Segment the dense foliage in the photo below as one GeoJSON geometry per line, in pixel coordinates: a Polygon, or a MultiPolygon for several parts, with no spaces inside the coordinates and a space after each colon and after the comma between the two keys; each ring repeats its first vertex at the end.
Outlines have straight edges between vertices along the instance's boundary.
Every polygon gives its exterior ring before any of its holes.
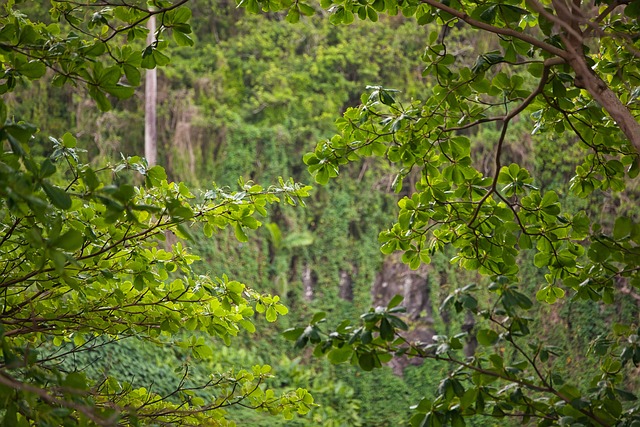
{"type": "MultiPolygon", "coordinates": [[[[297,206],[308,195],[309,187],[281,179],[268,189],[240,178],[237,191],[214,186],[196,196],[182,183],[169,182],[162,166],[149,167],[144,159],[129,156],[113,166],[93,167],[83,161],[74,136],[67,132],[58,139],[49,136],[49,148],[37,147],[31,152],[36,127],[12,120],[4,100],[0,102],[1,120],[0,138],[7,149],[0,157],[0,233],[1,304],[0,329],[2,356],[0,360],[0,407],[4,425],[234,425],[226,417],[226,407],[240,406],[292,418],[292,413],[307,413],[314,400],[304,388],[278,394],[263,385],[272,372],[268,365],[212,371],[200,382],[194,382],[187,363],[177,367],[175,388],[158,392],[104,372],[92,377],[69,361],[115,341],[131,339],[181,349],[183,359],[205,359],[212,355],[212,339],[228,344],[242,330],[255,332],[254,313],[262,313],[270,323],[288,311],[277,296],[260,293],[222,274],[218,277],[201,275],[191,267],[197,259],[175,238],[191,239],[190,227],[199,223],[208,237],[230,226],[241,243],[248,240],[246,232],[262,225],[256,216],[267,216],[266,208],[277,201],[297,206]]],[[[132,47],[106,45],[120,30],[88,43],[74,32],[94,28],[100,14],[85,22],[71,13],[76,9],[53,9],[53,16],[65,14],[68,33],[60,39],[60,26],[30,21],[6,3],[2,26],[3,93],[22,88],[23,80],[43,78],[47,67],[55,71],[54,84],[73,78],[87,85],[88,92],[103,110],[111,107],[105,93],[126,98],[134,89],[118,81],[124,74],[131,84],[139,84],[140,66],[154,67],[165,57],[154,51],[108,68],[94,57],[132,54],[132,47]]],[[[191,16],[187,8],[163,14],[176,27],[191,16]]],[[[134,12],[119,17],[131,21],[132,40],[140,15],[134,12]]]]}
{"type": "MultiPolygon", "coordinates": [[[[456,58],[447,51],[446,31],[431,33],[425,54],[426,72],[435,75],[437,82],[429,99],[403,102],[393,90],[373,86],[358,108],[349,109],[337,123],[339,133],[305,156],[310,171],[321,185],[338,175],[341,165],[369,156],[383,156],[398,167],[397,192],[410,173],[419,176],[410,196],[400,199],[397,223],[379,235],[382,252],[403,251],[402,260],[415,269],[449,246],[455,249],[454,263],[492,278],[488,289],[497,296],[487,305],[480,305],[474,294],[475,286],[462,287],[442,304],[487,320],[475,335],[483,350],[465,359],[461,335],[435,335],[433,343],[415,343],[402,337],[409,328],[397,315],[399,299],[363,315],[361,325],[341,324],[323,339],[318,317],[313,319],[309,328],[289,331],[299,346],[316,343],[316,354],[325,354],[335,363],[350,361],[368,371],[399,355],[451,362],[453,370],[440,384],[436,398],[423,400],[417,407],[412,425],[464,425],[466,416],[482,415],[522,417],[524,423],[536,418],[539,425],[634,425],[640,422],[637,404],[622,405],[636,396],[621,388],[625,372],[640,363],[637,323],[616,325],[608,339],[601,337],[592,350],[601,357],[600,370],[585,392],[553,368],[556,351],[538,338],[526,313],[535,305],[522,288],[528,277],[520,275],[520,263],[532,260],[522,252],[534,251],[533,265],[547,272],[535,295],[537,302],[553,304],[570,292],[573,299],[612,302],[622,287],[640,288],[640,226],[631,218],[621,215],[610,230],[593,221],[585,211],[573,212],[564,208],[556,191],[538,188],[529,171],[515,162],[503,167],[503,152],[511,122],[528,111],[535,121],[534,132],[570,132],[585,154],[568,186],[571,193],[584,198],[596,190],[620,192],[638,173],[639,134],[637,84],[640,80],[637,57],[638,5],[604,4],[599,8],[577,2],[554,1],[548,6],[536,1],[499,3],[456,2],[447,4],[426,0],[421,4],[340,2],[333,5],[333,20],[348,24],[355,16],[376,21],[380,12],[417,17],[419,25],[437,20],[446,27],[461,21],[477,30],[500,35],[500,50],[481,53],[473,66],[456,63],[456,58]],[[501,130],[495,142],[494,167],[485,174],[473,166],[470,141],[464,131],[495,122],[501,130]]],[[[285,7],[281,2],[264,2],[264,9],[285,7]]]]}

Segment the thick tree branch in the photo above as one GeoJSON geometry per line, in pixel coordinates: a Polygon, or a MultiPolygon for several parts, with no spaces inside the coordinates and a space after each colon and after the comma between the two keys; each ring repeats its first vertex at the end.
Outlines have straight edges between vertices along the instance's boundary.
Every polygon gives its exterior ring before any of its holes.
{"type": "Polygon", "coordinates": [[[462,11],[455,9],[435,0],[423,0],[421,1],[435,8],[450,14],[465,22],[473,27],[493,33],[511,37],[519,39],[554,55],[564,58],[566,57],[567,52],[557,47],[540,40],[530,35],[508,28],[497,27],[472,18],[462,11]]]}
{"type": "Polygon", "coordinates": [[[573,17],[568,10],[564,10],[559,7],[555,7],[559,15],[556,15],[546,10],[544,6],[538,0],[527,0],[527,4],[541,16],[557,25],[559,27],[563,29],[569,34],[577,40],[581,40],[584,36],[579,33],[579,27],[577,30],[573,24],[574,22],[573,17]]]}
{"type": "Polygon", "coordinates": [[[568,62],[575,73],[576,85],[583,88],[596,100],[618,125],[635,149],[636,153],[640,154],[640,124],[630,111],[620,100],[617,96],[602,79],[589,66],[582,51],[582,45],[578,46],[574,46],[566,37],[563,37],[569,53],[568,62]]]}
{"type": "Polygon", "coordinates": [[[627,108],[609,87],[588,65],[584,55],[581,41],[582,37],[573,27],[570,31],[563,25],[569,35],[562,38],[567,50],[556,47],[529,35],[509,28],[502,28],[479,21],[472,18],[464,12],[453,8],[435,0],[422,0],[422,2],[456,17],[475,28],[497,34],[517,38],[556,56],[566,61],[575,72],[577,86],[585,89],[598,102],[617,124],[633,146],[636,152],[640,154],[640,124],[627,108]]]}

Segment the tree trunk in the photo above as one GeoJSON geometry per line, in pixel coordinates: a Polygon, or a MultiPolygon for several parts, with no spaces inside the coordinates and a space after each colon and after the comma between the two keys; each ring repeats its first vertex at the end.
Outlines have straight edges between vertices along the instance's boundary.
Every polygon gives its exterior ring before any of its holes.
{"type": "MultiPolygon", "coordinates": [[[[145,158],[151,167],[157,163],[157,114],[156,110],[157,98],[157,68],[146,70],[145,77],[145,158]]],[[[149,32],[146,43],[150,45],[155,42],[156,19],[154,14],[149,19],[147,25],[149,32]]]]}

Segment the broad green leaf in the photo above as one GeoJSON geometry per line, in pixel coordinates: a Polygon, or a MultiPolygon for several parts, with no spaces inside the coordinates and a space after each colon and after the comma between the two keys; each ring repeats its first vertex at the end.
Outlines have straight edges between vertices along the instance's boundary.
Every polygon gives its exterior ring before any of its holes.
{"type": "Polygon", "coordinates": [[[33,60],[28,62],[17,67],[17,71],[21,74],[28,78],[33,80],[42,77],[46,72],[46,67],[44,63],[38,60],[33,60]]]}
{"type": "Polygon", "coordinates": [[[248,237],[245,232],[242,226],[241,225],[236,223],[234,226],[234,230],[236,239],[241,242],[246,242],[248,241],[248,237]]]}
{"type": "Polygon", "coordinates": [[[490,329],[482,329],[477,332],[476,337],[480,345],[487,346],[493,345],[498,339],[498,334],[494,331],[490,329]]]}
{"type": "Polygon", "coordinates": [[[353,354],[353,350],[348,346],[346,345],[340,348],[335,348],[331,350],[327,353],[327,357],[329,361],[333,364],[338,364],[343,363],[349,360],[353,354]]]}
{"type": "Polygon", "coordinates": [[[70,209],[72,203],[71,198],[66,191],[46,181],[42,181],[42,187],[52,204],[56,207],[66,210],[70,209]]]}
{"type": "Polygon", "coordinates": [[[620,240],[630,235],[633,227],[633,222],[629,218],[625,217],[616,218],[613,230],[613,236],[615,240],[620,240]]]}
{"type": "Polygon", "coordinates": [[[271,322],[275,322],[277,319],[277,313],[276,309],[272,306],[269,306],[266,310],[266,317],[267,321],[271,322]]]}
{"type": "Polygon", "coordinates": [[[187,34],[176,29],[174,29],[172,34],[174,39],[179,46],[193,46],[194,44],[194,40],[187,34]]]}
{"type": "Polygon", "coordinates": [[[82,233],[76,230],[72,229],[62,235],[55,241],[52,243],[54,246],[67,251],[74,251],[80,248],[84,241],[84,237],[82,233]]]}

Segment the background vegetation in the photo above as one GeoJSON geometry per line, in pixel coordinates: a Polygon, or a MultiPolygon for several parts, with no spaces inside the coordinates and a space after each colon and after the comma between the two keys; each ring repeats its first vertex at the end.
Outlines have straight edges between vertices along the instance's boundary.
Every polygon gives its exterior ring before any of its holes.
{"type": "MultiPolygon", "coordinates": [[[[193,5],[194,48],[169,47],[171,62],[159,71],[159,160],[171,179],[204,188],[214,181],[221,186],[233,186],[239,176],[259,182],[275,182],[279,176],[291,176],[297,181],[310,182],[301,156],[314,148],[317,141],[335,134],[334,119],[346,109],[359,104],[368,84],[400,89],[403,101],[428,97],[434,81],[423,73],[425,36],[438,27],[418,27],[412,18],[381,17],[381,23],[357,22],[349,26],[335,26],[321,16],[303,18],[295,26],[285,22],[285,12],[261,16],[248,15],[229,0],[205,0],[193,5]]],[[[310,357],[309,351],[296,349],[280,335],[285,329],[307,323],[311,312],[322,311],[331,319],[355,318],[377,300],[371,288],[384,266],[377,235],[395,219],[397,198],[407,194],[410,186],[393,195],[394,170],[383,161],[370,160],[342,169],[343,179],[315,189],[304,211],[279,205],[247,243],[239,243],[230,232],[205,240],[201,229],[192,229],[194,251],[204,259],[194,267],[200,274],[222,271],[259,290],[279,294],[291,311],[275,326],[258,325],[260,339],[242,337],[242,345],[217,346],[207,361],[195,364],[190,375],[195,384],[211,371],[239,365],[271,364],[278,376],[270,386],[278,390],[307,387],[319,405],[309,416],[289,421],[277,418],[254,418],[260,415],[246,410],[232,415],[242,425],[398,426],[409,420],[410,406],[435,393],[446,366],[428,364],[407,367],[401,376],[387,368],[364,374],[353,366],[334,365],[310,357]]],[[[55,88],[45,78],[5,98],[15,119],[39,124],[40,131],[32,145],[37,150],[48,150],[47,137],[73,129],[78,142],[96,167],[143,152],[143,92],[127,100],[113,100],[114,109],[101,114],[82,88],[55,88]]],[[[590,374],[597,370],[596,357],[585,352],[591,342],[615,323],[638,322],[640,302],[633,294],[619,293],[611,304],[567,299],[536,312],[534,322],[540,338],[547,338],[561,348],[563,371],[587,389],[590,374]]],[[[176,387],[163,372],[169,368],[180,369],[185,363],[175,351],[124,341],[91,350],[77,359],[65,361],[67,368],[86,367],[98,378],[105,370],[163,394],[176,387]]],[[[510,129],[504,164],[516,161],[534,172],[540,189],[562,191],[581,159],[574,149],[575,137],[559,132],[552,136],[530,135],[528,125],[518,123],[510,129]]],[[[440,316],[438,309],[450,292],[469,283],[487,284],[478,275],[452,267],[444,255],[419,271],[427,278],[429,315],[435,333],[455,330],[467,321],[462,315],[440,316]]],[[[595,191],[587,200],[560,193],[574,211],[586,209],[610,229],[618,215],[640,220],[635,182],[627,190],[614,196],[595,191]]],[[[496,39],[453,27],[448,48],[459,64],[473,65],[478,52],[498,48],[496,39]]],[[[469,134],[475,159],[487,159],[500,130],[485,129],[469,134]]],[[[544,278],[533,268],[524,287],[533,295],[544,278]]],[[[626,386],[637,390],[639,376],[629,376],[626,386]]],[[[42,12],[37,5],[21,5],[35,13],[42,12]]],[[[477,164],[478,170],[488,170],[491,165],[477,164]]],[[[485,420],[478,425],[493,425],[495,421],[485,420]]]]}

